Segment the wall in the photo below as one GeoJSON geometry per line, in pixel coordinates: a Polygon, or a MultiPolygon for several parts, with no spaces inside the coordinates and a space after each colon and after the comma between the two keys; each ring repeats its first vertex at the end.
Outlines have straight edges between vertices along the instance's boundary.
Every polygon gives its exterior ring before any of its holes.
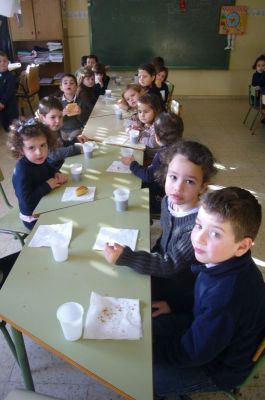
{"type": "MultiPolygon", "coordinates": [[[[236,37],[235,48],[231,53],[229,70],[225,71],[191,70],[171,70],[169,74],[169,79],[175,86],[175,94],[181,95],[238,96],[246,95],[247,91],[247,87],[252,75],[251,67],[256,57],[262,53],[265,53],[265,15],[261,16],[248,15],[247,30],[244,35],[236,37]]],[[[87,10],[87,0],[66,0],[65,4],[66,12],[66,22],[68,29],[71,71],[73,71],[79,67],[80,57],[84,54],[89,53],[89,26],[88,17],[83,15],[87,10]],[[70,13],[80,11],[78,16],[70,13]]],[[[265,0],[237,0],[236,4],[248,6],[250,10],[260,9],[265,10],[265,0]]]]}

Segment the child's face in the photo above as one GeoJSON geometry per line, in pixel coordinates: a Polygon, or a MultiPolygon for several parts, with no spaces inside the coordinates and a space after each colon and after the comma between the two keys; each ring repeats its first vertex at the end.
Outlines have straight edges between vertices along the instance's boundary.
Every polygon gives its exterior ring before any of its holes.
{"type": "Polygon", "coordinates": [[[203,182],[203,172],[201,167],[188,160],[186,156],[177,153],[169,164],[165,185],[165,192],[169,198],[169,202],[173,204],[174,211],[188,211],[198,206],[199,199],[199,195],[205,191],[207,184],[203,182]]]}
{"type": "Polygon", "coordinates": [[[139,84],[143,87],[147,87],[151,86],[155,78],[156,77],[151,75],[145,70],[143,70],[139,69],[138,72],[139,84]]]}
{"type": "Polygon", "coordinates": [[[215,264],[219,263],[234,257],[240,256],[246,252],[249,248],[249,246],[245,247],[245,243],[247,242],[251,244],[250,238],[245,238],[237,242],[235,240],[235,235],[230,221],[222,221],[218,214],[210,213],[206,211],[203,207],[200,207],[194,228],[191,234],[191,240],[194,248],[196,259],[200,262],[204,264],[210,263],[215,264]]]}
{"type": "Polygon", "coordinates": [[[86,87],[93,87],[95,84],[95,76],[93,75],[88,77],[86,76],[85,78],[84,76],[83,83],[86,87]]]}
{"type": "Polygon", "coordinates": [[[35,164],[43,164],[46,159],[48,155],[48,146],[46,137],[44,135],[40,135],[32,138],[29,138],[23,141],[23,145],[22,154],[31,162],[35,164]]]}
{"type": "Polygon", "coordinates": [[[53,131],[58,131],[61,127],[63,123],[63,113],[61,110],[55,109],[51,109],[45,116],[41,114],[41,121],[46,125],[53,131]]]}
{"type": "Polygon", "coordinates": [[[136,108],[138,100],[140,96],[140,93],[130,88],[124,94],[124,98],[127,103],[128,103],[129,107],[134,108],[136,108]]]}
{"type": "Polygon", "coordinates": [[[70,97],[74,97],[75,94],[77,89],[77,85],[75,81],[72,77],[64,77],[62,80],[60,87],[60,88],[64,94],[66,96],[70,97]]]}
{"type": "Polygon", "coordinates": [[[4,56],[0,56],[0,72],[4,72],[8,70],[8,62],[9,64],[8,58],[4,56]]]}
{"type": "Polygon", "coordinates": [[[92,69],[96,64],[96,60],[94,58],[90,58],[88,57],[86,61],[86,65],[90,67],[92,69]]]}
{"type": "Polygon", "coordinates": [[[155,113],[151,106],[147,104],[143,104],[139,102],[138,103],[138,115],[139,119],[143,124],[147,125],[151,125],[154,121],[155,117],[155,113]]]}
{"type": "Polygon", "coordinates": [[[256,71],[260,73],[264,72],[265,68],[265,61],[261,60],[259,62],[258,60],[256,67],[256,71]]]}
{"type": "Polygon", "coordinates": [[[156,79],[159,81],[164,82],[166,78],[166,72],[164,71],[160,71],[162,72],[158,72],[156,75],[156,79]]]}

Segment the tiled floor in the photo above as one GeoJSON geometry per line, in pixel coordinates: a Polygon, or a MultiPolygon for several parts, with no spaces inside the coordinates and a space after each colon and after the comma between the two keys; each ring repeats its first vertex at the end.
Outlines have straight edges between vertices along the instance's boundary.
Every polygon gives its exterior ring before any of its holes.
{"type": "MultiPolygon", "coordinates": [[[[239,185],[254,192],[263,206],[263,214],[265,217],[265,170],[264,166],[265,152],[265,126],[259,126],[255,135],[251,136],[250,132],[242,123],[247,107],[247,100],[209,99],[193,99],[185,98],[183,102],[183,116],[185,124],[185,138],[198,140],[209,146],[218,160],[220,169],[214,183],[216,186],[239,185]]],[[[122,397],[102,386],[92,379],[75,369],[30,340],[26,338],[26,344],[34,380],[37,391],[53,395],[63,400],[113,400],[122,399],[122,397]]],[[[12,388],[23,387],[20,372],[13,359],[0,333],[0,400],[4,399],[6,395],[12,388]]],[[[5,144],[5,134],[0,131],[0,163],[6,177],[5,186],[12,200],[15,201],[10,182],[10,178],[14,161],[10,159],[6,152],[5,144]]],[[[265,372],[243,392],[242,400],[265,400],[265,372]]],[[[262,271],[265,264],[265,250],[264,246],[265,232],[265,225],[263,224],[253,250],[253,255],[262,271]]],[[[1,236],[0,245],[0,256],[10,253],[16,248],[17,244],[5,237],[1,236]]],[[[203,394],[191,397],[197,400],[222,400],[226,397],[221,394],[203,394]]],[[[5,212],[0,205],[0,216],[5,212]]]]}

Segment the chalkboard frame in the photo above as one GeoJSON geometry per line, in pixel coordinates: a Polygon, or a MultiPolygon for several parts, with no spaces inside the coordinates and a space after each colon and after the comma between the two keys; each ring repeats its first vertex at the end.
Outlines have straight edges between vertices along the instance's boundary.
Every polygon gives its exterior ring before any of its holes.
{"type": "MultiPolygon", "coordinates": [[[[141,63],[148,62],[154,57],[159,55],[165,58],[166,65],[171,69],[210,70],[229,70],[230,50],[224,50],[227,42],[226,35],[218,34],[220,12],[221,6],[224,5],[223,0],[188,0],[186,12],[178,9],[179,4],[178,0],[131,0],[90,0],[89,5],[90,32],[91,52],[97,55],[102,63],[109,65],[114,70],[129,70],[136,69],[141,63]],[[133,20],[134,25],[126,24],[125,28],[131,26],[137,26],[137,32],[141,37],[142,31],[148,33],[142,35],[142,39],[137,40],[137,45],[134,51],[139,53],[132,62],[122,61],[117,61],[119,48],[128,51],[129,44],[133,46],[135,42],[130,42],[128,36],[133,37],[133,32],[128,29],[128,34],[124,32],[124,23],[126,15],[133,5],[141,6],[142,13],[138,12],[138,9],[134,8],[134,14],[127,15],[127,20],[133,20]],[[161,22],[167,18],[169,24],[176,24],[178,37],[182,35],[178,43],[177,35],[171,35],[172,31],[168,32],[165,27],[161,31],[162,45],[156,45],[152,39],[157,33],[159,15],[154,13],[156,9],[161,15],[161,22]],[[184,60],[172,62],[170,47],[178,49],[184,60]],[[122,26],[123,30],[115,31],[114,26],[115,19],[122,26]],[[138,22],[148,20],[153,22],[153,27],[149,24],[141,26],[138,22]],[[161,2],[167,11],[162,15],[161,2]],[[104,45],[104,41],[106,42],[113,37],[109,45],[104,45]],[[147,8],[152,5],[152,14],[147,8]],[[185,23],[188,29],[185,33],[185,23]],[[196,31],[197,24],[200,30],[196,31]],[[168,45],[168,50],[163,51],[166,47],[168,45]],[[204,24],[203,17],[207,20],[204,24]],[[196,43],[197,39],[201,41],[196,43]]],[[[235,5],[235,0],[226,0],[225,5],[235,5]]],[[[127,55],[129,60],[131,55],[127,55]]]]}

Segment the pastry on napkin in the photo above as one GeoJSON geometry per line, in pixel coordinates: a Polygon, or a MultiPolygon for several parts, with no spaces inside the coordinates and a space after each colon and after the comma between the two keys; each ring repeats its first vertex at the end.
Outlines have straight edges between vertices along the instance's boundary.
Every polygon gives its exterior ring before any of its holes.
{"type": "Polygon", "coordinates": [[[108,297],[102,296],[92,291],[90,299],[90,305],[87,313],[83,337],[89,339],[139,340],[142,336],[142,331],[140,311],[140,303],[139,299],[132,299],[108,297]]]}

